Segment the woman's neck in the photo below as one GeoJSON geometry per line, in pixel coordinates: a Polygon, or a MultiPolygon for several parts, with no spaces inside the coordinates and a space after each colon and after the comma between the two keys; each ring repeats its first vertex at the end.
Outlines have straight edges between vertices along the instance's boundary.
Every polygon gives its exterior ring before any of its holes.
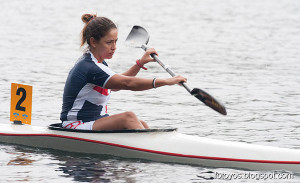
{"type": "Polygon", "coordinates": [[[101,63],[105,60],[103,59],[99,56],[96,54],[95,50],[91,49],[89,49],[89,50],[97,60],[99,62],[97,63],[101,63]]]}

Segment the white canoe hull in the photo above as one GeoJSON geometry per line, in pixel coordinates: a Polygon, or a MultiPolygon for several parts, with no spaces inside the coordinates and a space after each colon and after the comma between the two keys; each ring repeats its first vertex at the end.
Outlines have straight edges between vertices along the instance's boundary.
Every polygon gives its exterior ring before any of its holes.
{"type": "Polygon", "coordinates": [[[25,145],[35,147],[55,149],[65,151],[84,153],[113,155],[120,157],[142,159],[162,162],[177,163],[215,167],[238,168],[252,170],[284,170],[296,172],[300,172],[300,150],[265,146],[244,143],[215,140],[201,137],[182,134],[175,131],[171,132],[124,133],[91,133],[71,132],[51,130],[46,127],[41,127],[24,125],[0,124],[0,142],[25,145]]]}

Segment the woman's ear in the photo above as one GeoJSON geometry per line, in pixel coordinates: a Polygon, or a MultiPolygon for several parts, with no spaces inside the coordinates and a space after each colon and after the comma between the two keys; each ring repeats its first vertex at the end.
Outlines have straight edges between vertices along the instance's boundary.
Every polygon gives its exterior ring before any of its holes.
{"type": "Polygon", "coordinates": [[[92,36],[90,39],[90,46],[93,48],[97,47],[96,46],[96,42],[94,38],[92,36]]]}

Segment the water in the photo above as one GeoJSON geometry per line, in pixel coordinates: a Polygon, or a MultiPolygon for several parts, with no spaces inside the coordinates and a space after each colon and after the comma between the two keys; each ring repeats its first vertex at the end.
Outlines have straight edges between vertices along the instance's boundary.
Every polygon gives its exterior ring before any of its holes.
{"type": "MultiPolygon", "coordinates": [[[[124,47],[124,41],[132,26],[136,24],[144,26],[151,35],[150,44],[158,50],[161,59],[177,73],[188,77],[188,86],[202,88],[223,102],[227,108],[228,116],[221,116],[192,97],[182,88],[177,86],[167,87],[141,92],[122,91],[114,93],[110,100],[109,109],[110,115],[126,111],[133,111],[142,119],[148,122],[151,127],[177,127],[181,133],[226,140],[237,141],[281,147],[300,149],[300,84],[300,33],[300,2],[296,0],[244,0],[220,0],[158,1],[124,1],[92,0],[88,1],[72,0],[43,2],[35,0],[11,0],[1,2],[0,20],[1,24],[0,35],[0,76],[0,115],[1,123],[8,123],[10,106],[10,83],[14,82],[33,85],[33,109],[32,125],[43,126],[58,122],[61,106],[63,87],[68,72],[82,52],[79,35],[83,25],[80,18],[83,13],[96,13],[110,18],[118,24],[119,32],[118,49],[113,59],[108,61],[112,69],[118,73],[125,71],[143,54],[143,50],[124,47]]],[[[77,154],[3,144],[0,144],[0,182],[15,182],[19,181],[38,182],[204,182],[223,182],[219,179],[207,180],[212,174],[207,172],[244,173],[245,170],[221,169],[123,159],[114,157],[77,154]]],[[[170,77],[157,63],[148,64],[149,71],[141,71],[139,76],[148,78],[159,77],[170,77]]],[[[295,174],[293,180],[270,180],[270,182],[299,182],[300,174],[295,174]]],[[[244,178],[243,182],[254,182],[244,178]]]]}

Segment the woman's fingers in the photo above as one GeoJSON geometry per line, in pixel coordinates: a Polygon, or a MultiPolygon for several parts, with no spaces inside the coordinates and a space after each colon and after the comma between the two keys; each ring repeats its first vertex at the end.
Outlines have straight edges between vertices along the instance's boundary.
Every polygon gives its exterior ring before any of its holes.
{"type": "Polygon", "coordinates": [[[184,76],[177,75],[177,76],[167,79],[168,81],[168,85],[172,85],[179,84],[182,82],[187,82],[187,78],[183,77],[184,76]]]}
{"type": "Polygon", "coordinates": [[[150,48],[148,49],[147,49],[143,56],[140,60],[141,64],[143,64],[143,65],[149,62],[152,62],[156,60],[149,55],[154,54],[158,56],[158,54],[154,48],[150,48]]]}
{"type": "Polygon", "coordinates": [[[178,78],[179,82],[177,83],[183,82],[187,82],[187,78],[184,77],[180,75],[176,75],[178,76],[175,76],[175,78],[178,78]]]}
{"type": "Polygon", "coordinates": [[[158,54],[154,48],[151,48],[147,49],[146,53],[148,53],[148,55],[153,54],[157,55],[158,57],[158,54]]]}

